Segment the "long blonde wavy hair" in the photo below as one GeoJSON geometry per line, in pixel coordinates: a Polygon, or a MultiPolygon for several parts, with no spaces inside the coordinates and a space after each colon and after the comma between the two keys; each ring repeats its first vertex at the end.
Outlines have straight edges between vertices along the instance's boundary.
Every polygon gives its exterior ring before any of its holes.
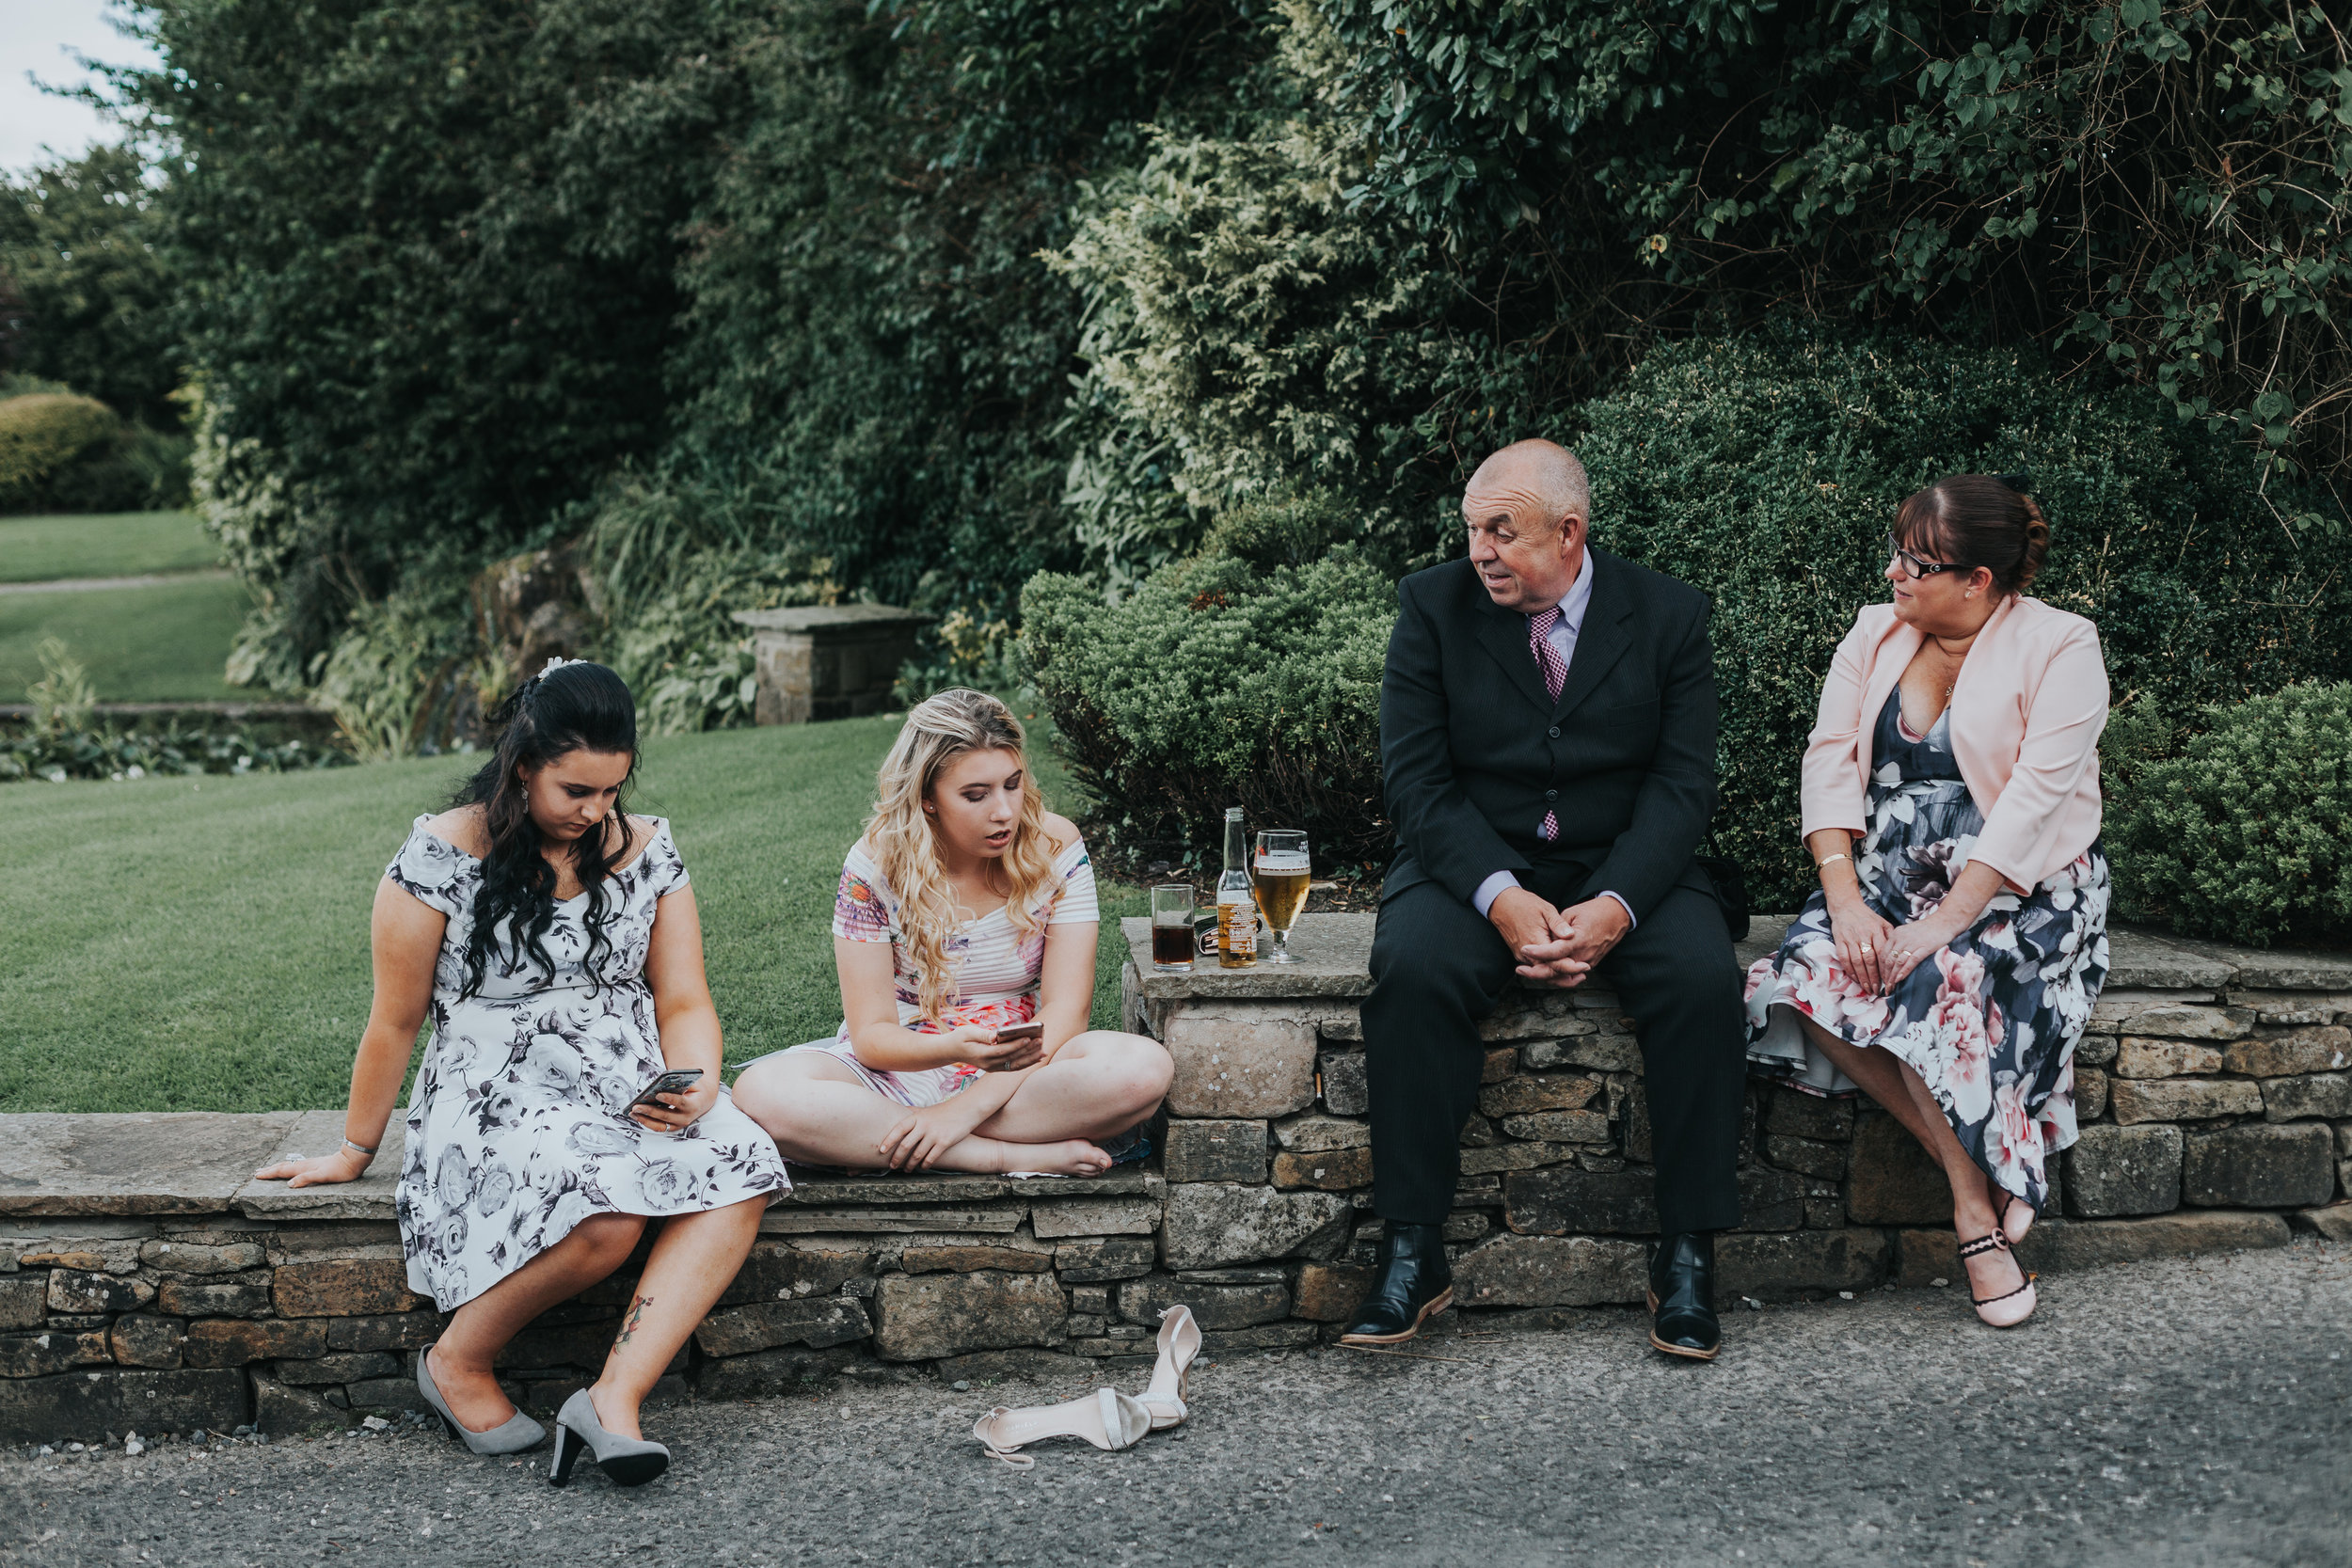
{"type": "Polygon", "coordinates": [[[1026,768],[1024,731],[1012,713],[993,696],[966,689],[951,689],[914,706],[880,770],[877,805],[866,828],[866,840],[898,900],[900,933],[920,978],[920,1006],[925,1020],[939,1022],[955,990],[955,969],[946,944],[959,924],[956,897],[942,866],[934,826],[922,808],[948,763],[972,752],[1004,750],[1024,758],[1022,812],[1001,863],[1008,883],[1008,913],[1025,942],[1043,931],[1047,915],[1038,908],[1054,879],[1052,844],[1042,826],[1043,805],[1033,773],[1026,768]]]}

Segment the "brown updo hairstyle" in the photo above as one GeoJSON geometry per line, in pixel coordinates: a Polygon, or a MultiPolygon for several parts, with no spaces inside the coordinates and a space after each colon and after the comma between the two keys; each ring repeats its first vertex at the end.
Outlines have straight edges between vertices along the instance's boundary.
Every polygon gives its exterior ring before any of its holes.
{"type": "Polygon", "coordinates": [[[1996,594],[2021,594],[2027,591],[2042,566],[2048,549],[2050,531],[2040,507],[2026,491],[2027,480],[2022,475],[1960,474],[1943,478],[1902,501],[1893,529],[1898,545],[1926,558],[1990,570],[1996,594]]]}

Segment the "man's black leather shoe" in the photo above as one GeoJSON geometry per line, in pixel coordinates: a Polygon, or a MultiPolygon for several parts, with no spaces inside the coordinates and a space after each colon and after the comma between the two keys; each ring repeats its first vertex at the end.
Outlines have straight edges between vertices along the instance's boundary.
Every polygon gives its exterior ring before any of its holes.
{"type": "Polygon", "coordinates": [[[1702,1360],[1713,1360],[1720,1347],[1721,1332],[1713,1296],[1714,1234],[1692,1231],[1663,1237],[1650,1263],[1648,1304],[1654,1317],[1650,1344],[1665,1354],[1702,1360]]]}
{"type": "Polygon", "coordinates": [[[1340,1344],[1376,1346],[1403,1342],[1415,1337],[1425,1320],[1452,1306],[1451,1275],[1439,1225],[1410,1225],[1388,1222],[1376,1258],[1375,1281],[1354,1322],[1341,1338],[1340,1344]]]}

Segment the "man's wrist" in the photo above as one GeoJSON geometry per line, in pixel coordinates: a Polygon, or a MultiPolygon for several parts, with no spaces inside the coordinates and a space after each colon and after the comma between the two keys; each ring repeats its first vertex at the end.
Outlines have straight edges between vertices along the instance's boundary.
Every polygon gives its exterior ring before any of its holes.
{"type": "Polygon", "coordinates": [[[1492,919],[1492,906],[1502,893],[1521,886],[1514,873],[1507,868],[1491,873],[1474,891],[1471,899],[1474,910],[1481,917],[1492,919]]]}

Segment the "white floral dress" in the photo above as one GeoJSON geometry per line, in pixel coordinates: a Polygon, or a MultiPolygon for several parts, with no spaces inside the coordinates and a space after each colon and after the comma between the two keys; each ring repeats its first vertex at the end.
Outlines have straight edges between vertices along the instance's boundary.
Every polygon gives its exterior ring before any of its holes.
{"type": "MultiPolygon", "coordinates": [[[[2048,1202],[2047,1160],[2076,1140],[2073,1053],[2108,969],[2109,867],[2096,844],[2022,896],[2003,888],[1968,930],[1915,970],[1890,995],[1879,996],[1842,971],[1822,894],[1815,891],[1775,954],[1750,967],[1746,987],[1751,1067],[1811,1093],[1840,1094],[1854,1090],[1794,1023],[1799,1013],[1852,1045],[1883,1047],[1911,1066],[1932,1091],[1961,1144],[2000,1188],[2040,1210],[2048,1202]]],[[[1867,832],[1855,847],[1854,869],[1869,907],[1898,927],[1932,911],[1964,866],[1984,823],[1951,752],[1948,708],[1924,737],[1912,735],[1901,721],[1899,689],[1882,711],[1872,743],[1867,832]]]]}
{"type": "Polygon", "coordinates": [[[432,1036],[409,1100],[405,1162],[395,1194],[411,1288],[447,1312],[480,1294],[599,1212],[658,1216],[707,1211],[790,1189],[784,1164],[769,1135],[725,1097],[682,1133],[648,1131],[623,1111],[664,1068],[651,991],[642,974],[659,900],[689,880],[666,822],[653,818],[651,842],[606,883],[606,939],[596,984],[585,968],[587,895],[559,902],[543,943],[555,967],[549,974],[526,955],[514,971],[493,958],[478,993],[465,997],[465,954],[483,863],[428,832],[421,816],[386,873],[395,884],[447,918],[431,1002],[432,1036]]]}

